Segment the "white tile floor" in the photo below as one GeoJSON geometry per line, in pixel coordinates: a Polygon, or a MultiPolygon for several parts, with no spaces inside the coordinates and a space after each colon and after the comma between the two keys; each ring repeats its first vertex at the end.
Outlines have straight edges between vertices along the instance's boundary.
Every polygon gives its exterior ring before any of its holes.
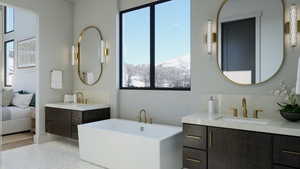
{"type": "Polygon", "coordinates": [[[74,143],[63,141],[53,141],[55,142],[50,142],[38,145],[37,144],[19,148],[6,151],[0,152],[1,154],[0,169],[104,169],[82,161],[79,158],[78,146],[74,143]]]}

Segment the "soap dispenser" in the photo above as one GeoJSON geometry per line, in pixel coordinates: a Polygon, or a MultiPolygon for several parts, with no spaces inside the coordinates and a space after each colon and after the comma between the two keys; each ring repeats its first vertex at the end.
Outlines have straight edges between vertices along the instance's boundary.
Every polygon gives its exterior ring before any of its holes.
{"type": "Polygon", "coordinates": [[[216,97],[212,96],[211,96],[208,101],[208,117],[210,120],[214,120],[218,118],[219,118],[218,103],[218,101],[216,97]]]}

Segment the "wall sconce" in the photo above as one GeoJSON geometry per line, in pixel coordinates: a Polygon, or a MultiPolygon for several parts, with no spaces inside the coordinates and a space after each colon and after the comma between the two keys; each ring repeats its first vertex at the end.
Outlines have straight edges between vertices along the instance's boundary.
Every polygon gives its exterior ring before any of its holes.
{"type": "Polygon", "coordinates": [[[213,49],[213,43],[216,43],[217,38],[216,33],[213,33],[213,22],[212,20],[208,20],[206,39],[207,48],[209,56],[210,55],[212,55],[213,49]]]}
{"type": "Polygon", "coordinates": [[[72,45],[72,65],[74,66],[78,64],[77,54],[78,50],[77,51],[78,47],[77,49],[76,45],[72,45]]]}
{"type": "Polygon", "coordinates": [[[286,34],[289,34],[289,38],[291,47],[296,47],[297,45],[297,35],[299,31],[300,33],[300,21],[298,21],[297,16],[297,8],[296,4],[292,4],[289,9],[289,22],[285,24],[285,30],[286,34]]]}
{"type": "Polygon", "coordinates": [[[106,41],[102,40],[101,43],[101,63],[105,63],[107,62],[107,58],[110,54],[110,50],[109,43],[106,41]]]}

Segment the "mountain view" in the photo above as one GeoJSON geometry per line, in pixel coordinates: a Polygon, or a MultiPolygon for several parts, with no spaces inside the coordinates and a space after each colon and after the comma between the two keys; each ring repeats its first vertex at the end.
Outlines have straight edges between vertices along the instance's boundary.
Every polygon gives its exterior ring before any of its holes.
{"type": "MultiPolygon", "coordinates": [[[[155,86],[159,88],[188,88],[191,86],[190,73],[190,56],[186,55],[171,59],[164,62],[156,64],[155,67],[156,72],[155,73],[155,82],[156,82],[155,86]]],[[[150,69],[149,64],[137,64],[139,65],[129,64],[125,63],[123,69],[124,74],[123,75],[123,85],[130,87],[150,87],[150,69]]]]}

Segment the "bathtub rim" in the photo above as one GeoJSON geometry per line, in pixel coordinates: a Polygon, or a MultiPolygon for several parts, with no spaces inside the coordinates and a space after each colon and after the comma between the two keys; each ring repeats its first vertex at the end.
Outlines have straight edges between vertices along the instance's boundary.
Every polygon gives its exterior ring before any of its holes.
{"type": "Polygon", "coordinates": [[[98,130],[102,130],[108,132],[119,133],[119,134],[143,138],[144,139],[148,139],[161,142],[162,141],[175,136],[183,133],[183,128],[180,126],[176,126],[160,124],[155,124],[157,123],[151,124],[141,123],[141,125],[147,126],[156,125],[156,126],[172,128],[179,130],[175,132],[175,131],[171,134],[166,136],[156,137],[147,137],[147,136],[130,133],[120,131],[116,130],[99,128],[94,127],[90,126],[93,124],[110,121],[114,120],[121,121],[131,122],[135,123],[139,123],[139,122],[131,120],[122,119],[112,118],[113,119],[109,119],[95,122],[83,124],[78,125],[78,128],[89,128],[96,131],[98,130]]]}

